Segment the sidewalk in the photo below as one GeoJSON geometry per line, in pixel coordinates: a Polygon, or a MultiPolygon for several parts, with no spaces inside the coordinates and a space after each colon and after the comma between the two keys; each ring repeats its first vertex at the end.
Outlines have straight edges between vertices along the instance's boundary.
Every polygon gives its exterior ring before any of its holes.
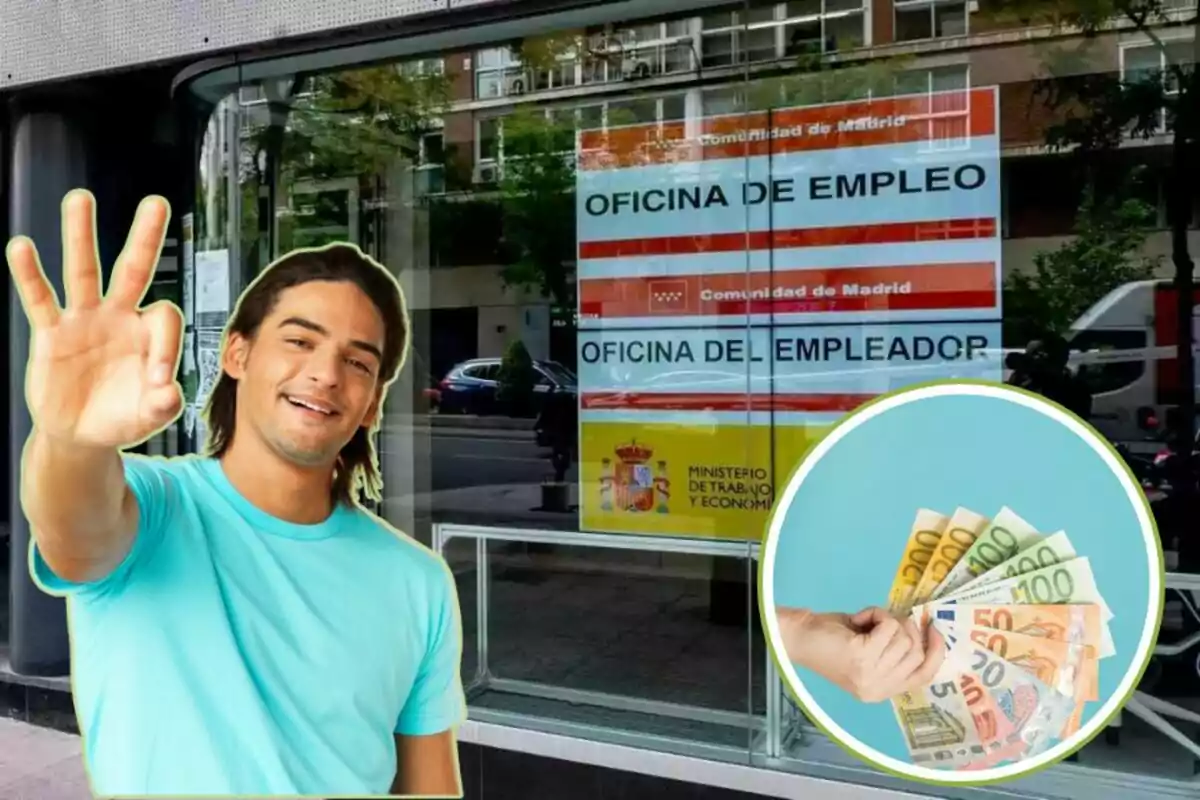
{"type": "Polygon", "coordinates": [[[81,758],[80,739],[76,736],[0,717],[0,798],[7,800],[92,800],[81,758]]]}

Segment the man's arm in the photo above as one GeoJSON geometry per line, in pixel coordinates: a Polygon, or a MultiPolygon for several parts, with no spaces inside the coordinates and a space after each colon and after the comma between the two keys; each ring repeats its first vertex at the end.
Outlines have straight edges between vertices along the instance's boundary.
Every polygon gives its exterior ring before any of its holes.
{"type": "Polygon", "coordinates": [[[391,790],[393,795],[427,797],[448,797],[459,798],[463,796],[456,741],[453,730],[436,734],[423,736],[396,735],[397,773],[391,790]]]}
{"type": "Polygon", "coordinates": [[[26,445],[21,473],[21,501],[38,549],[47,566],[62,580],[78,584],[93,582],[109,575],[129,554],[138,526],[138,503],[127,485],[120,453],[114,448],[93,449],[75,443],[57,440],[35,429],[26,445]]]}

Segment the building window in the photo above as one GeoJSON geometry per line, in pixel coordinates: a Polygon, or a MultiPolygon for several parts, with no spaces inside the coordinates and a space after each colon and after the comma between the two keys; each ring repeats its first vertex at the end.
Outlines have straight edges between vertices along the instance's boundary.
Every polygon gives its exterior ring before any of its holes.
{"type": "Polygon", "coordinates": [[[865,43],[865,23],[864,0],[792,0],[788,2],[750,8],[739,11],[724,11],[707,14],[701,18],[701,60],[704,67],[717,67],[821,54],[860,47],[865,43]]]}
{"type": "MultiPolygon", "coordinates": [[[[605,130],[626,125],[673,122],[686,119],[686,96],[680,93],[658,97],[642,95],[585,104],[549,107],[542,112],[550,123],[578,130],[605,130]]],[[[503,135],[503,117],[479,117],[476,122],[476,163],[491,175],[491,168],[504,161],[503,135]]],[[[563,149],[564,155],[573,152],[573,136],[571,142],[563,149]]]]}
{"type": "Polygon", "coordinates": [[[573,47],[563,48],[554,66],[532,69],[523,64],[519,53],[508,47],[483,49],[476,54],[476,98],[483,99],[515,96],[532,91],[543,91],[625,80],[691,72],[695,67],[695,52],[691,36],[689,18],[616,29],[612,34],[591,34],[580,38],[573,47]]]}
{"type": "MultiPolygon", "coordinates": [[[[1122,80],[1127,84],[1150,83],[1161,83],[1163,96],[1168,107],[1179,95],[1178,77],[1174,72],[1180,65],[1191,65],[1193,61],[1193,44],[1190,39],[1165,41],[1162,46],[1150,43],[1126,47],[1121,50],[1122,80]]],[[[1166,105],[1160,112],[1159,132],[1167,132],[1169,122],[1166,105]]]]}
{"type": "Polygon", "coordinates": [[[924,147],[930,150],[939,151],[968,148],[970,144],[969,131],[970,96],[964,91],[970,87],[969,67],[965,64],[903,71],[896,75],[894,90],[897,95],[923,94],[929,97],[922,113],[918,116],[927,120],[930,131],[924,147]]]}
{"type": "Polygon", "coordinates": [[[407,77],[422,77],[443,75],[445,70],[445,63],[443,58],[425,58],[404,62],[399,65],[401,73],[407,77]]]}
{"type": "Polygon", "coordinates": [[[967,4],[959,0],[895,0],[895,40],[900,41],[911,41],[925,39],[959,36],[968,34],[968,21],[967,4]]]}
{"type": "Polygon", "coordinates": [[[523,93],[526,87],[525,72],[516,54],[508,47],[480,50],[476,56],[476,97],[482,99],[506,96],[523,93]]]}

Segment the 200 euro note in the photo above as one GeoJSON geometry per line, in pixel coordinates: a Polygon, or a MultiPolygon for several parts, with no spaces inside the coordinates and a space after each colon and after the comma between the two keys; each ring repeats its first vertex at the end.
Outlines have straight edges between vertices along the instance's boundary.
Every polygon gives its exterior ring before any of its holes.
{"type": "Polygon", "coordinates": [[[917,512],[898,568],[889,591],[888,600],[888,608],[894,613],[901,615],[907,614],[913,605],[913,595],[928,565],[933,550],[941,539],[949,520],[946,516],[928,509],[922,509],[917,512]]]}
{"type": "Polygon", "coordinates": [[[1041,538],[1041,534],[1009,508],[1004,507],[1000,511],[934,590],[931,597],[937,599],[953,592],[1006,561],[1041,538]]]}
{"type": "Polygon", "coordinates": [[[971,768],[987,768],[1006,761],[1034,756],[1046,750],[1059,737],[1074,707],[1073,699],[1040,682],[1035,676],[1016,666],[966,637],[958,637],[947,660],[959,664],[963,671],[962,689],[978,735],[988,754],[972,763],[971,768]]]}
{"type": "Polygon", "coordinates": [[[964,769],[987,754],[960,689],[961,677],[955,665],[944,665],[932,683],[919,689],[904,693],[892,700],[894,712],[914,764],[936,769],[964,769]]]}
{"type": "Polygon", "coordinates": [[[912,603],[917,604],[923,603],[930,598],[952,569],[962,558],[988,526],[990,520],[968,509],[959,507],[954,512],[932,553],[928,564],[912,596],[912,603]]]}

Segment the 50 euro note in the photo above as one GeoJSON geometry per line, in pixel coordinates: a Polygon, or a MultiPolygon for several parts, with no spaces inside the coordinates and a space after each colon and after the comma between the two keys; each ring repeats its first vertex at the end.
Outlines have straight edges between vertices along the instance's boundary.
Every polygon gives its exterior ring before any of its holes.
{"type": "Polygon", "coordinates": [[[1049,747],[1060,736],[1075,706],[1072,698],[1046,685],[1033,675],[966,637],[958,636],[946,661],[958,664],[962,670],[961,689],[986,756],[971,763],[971,769],[990,767],[1005,761],[1037,755],[1049,747]]]}
{"type": "Polygon", "coordinates": [[[989,519],[967,508],[958,507],[950,518],[941,537],[930,555],[930,559],[912,596],[913,605],[923,603],[933,595],[936,588],[944,581],[951,570],[965,555],[989,525],[989,519]]]}
{"type": "Polygon", "coordinates": [[[1097,687],[1094,677],[1097,673],[1098,662],[1095,647],[978,626],[952,626],[936,619],[934,623],[952,646],[959,637],[966,637],[978,646],[986,648],[1008,662],[1033,674],[1043,683],[1079,702],[1099,699],[1090,695],[1097,687]]]}
{"type": "Polygon", "coordinates": [[[1000,511],[935,588],[930,597],[936,599],[947,595],[1003,563],[1042,538],[1040,533],[1031,525],[1006,506],[1000,511]]]}
{"type": "Polygon", "coordinates": [[[913,614],[922,629],[935,614],[938,607],[963,604],[974,605],[1030,605],[1095,604],[1100,607],[1101,619],[1100,641],[1097,647],[1099,658],[1107,657],[1115,652],[1107,622],[1113,615],[1104,602],[1095,582],[1088,557],[1081,557],[993,582],[970,587],[933,603],[913,609],[913,614]]]}
{"type": "Polygon", "coordinates": [[[936,604],[931,607],[933,619],[953,627],[978,627],[1012,632],[1026,636],[1034,636],[1072,644],[1090,646],[1098,649],[1102,638],[1101,607],[1095,604],[1031,605],[1007,605],[960,603],[951,605],[936,604]]]}
{"type": "Polygon", "coordinates": [[[948,517],[933,510],[919,509],[911,528],[900,563],[889,591],[888,608],[894,613],[903,615],[909,612],[914,603],[914,593],[924,574],[934,549],[940,541],[949,521],[948,517]]]}

